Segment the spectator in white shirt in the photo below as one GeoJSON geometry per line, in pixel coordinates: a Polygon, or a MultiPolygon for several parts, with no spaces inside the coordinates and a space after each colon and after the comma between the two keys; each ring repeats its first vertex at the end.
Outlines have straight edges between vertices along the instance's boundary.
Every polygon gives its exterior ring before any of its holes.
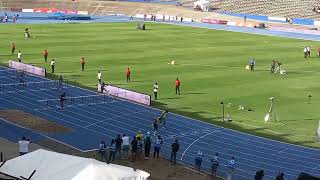
{"type": "Polygon", "coordinates": [[[157,83],[156,81],[153,87],[154,94],[155,98],[155,100],[157,100],[158,88],[159,88],[157,83]]]}
{"type": "Polygon", "coordinates": [[[123,158],[128,159],[128,154],[130,141],[128,136],[125,134],[124,133],[122,138],[123,152],[123,158]]]}
{"type": "Polygon", "coordinates": [[[20,50],[19,51],[17,55],[18,57],[18,61],[21,62],[22,61],[21,57],[22,59],[22,54],[20,50]]]}
{"type": "Polygon", "coordinates": [[[22,138],[19,142],[19,150],[20,156],[28,153],[29,151],[29,145],[31,142],[29,138],[27,140],[26,137],[22,137],[22,138]]]}
{"type": "Polygon", "coordinates": [[[102,81],[102,79],[101,81],[102,75],[102,74],[99,70],[97,76],[97,78],[100,85],[102,81]]]}

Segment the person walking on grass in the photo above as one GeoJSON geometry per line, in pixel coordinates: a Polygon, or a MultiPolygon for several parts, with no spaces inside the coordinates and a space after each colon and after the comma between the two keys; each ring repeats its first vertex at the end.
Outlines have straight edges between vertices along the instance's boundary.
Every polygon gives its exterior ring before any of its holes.
{"type": "Polygon", "coordinates": [[[81,71],[84,71],[85,65],[86,61],[85,63],[85,58],[83,56],[80,61],[81,67],[81,71]]]}
{"type": "Polygon", "coordinates": [[[109,164],[112,157],[112,161],[114,161],[114,159],[116,148],[115,140],[113,139],[112,139],[109,149],[109,156],[107,164],[108,163],[109,164]]]}
{"type": "Polygon", "coordinates": [[[100,70],[99,70],[97,74],[97,78],[100,85],[102,82],[102,74],[100,70]]]}
{"type": "Polygon", "coordinates": [[[153,86],[153,90],[155,98],[156,101],[158,96],[158,91],[159,87],[157,82],[155,82],[153,86]]]}
{"type": "Polygon", "coordinates": [[[253,73],[255,65],[255,61],[252,57],[249,61],[249,62],[250,69],[253,73]]]}
{"type": "Polygon", "coordinates": [[[235,170],[235,161],[233,156],[227,165],[227,180],[232,180],[233,175],[235,170]]]}
{"type": "Polygon", "coordinates": [[[163,111],[160,117],[160,121],[162,124],[163,128],[165,128],[167,117],[168,111],[166,110],[167,111],[163,111]]]}
{"type": "Polygon", "coordinates": [[[216,179],[217,169],[219,165],[219,155],[217,152],[215,155],[211,160],[211,177],[214,179],[216,179]]]}
{"type": "Polygon", "coordinates": [[[161,147],[163,143],[163,141],[161,137],[162,136],[158,136],[155,140],[154,145],[154,154],[153,158],[157,157],[158,160],[159,156],[159,155],[161,147]]]}
{"type": "Polygon", "coordinates": [[[200,171],[201,170],[201,166],[202,162],[203,154],[201,150],[200,150],[196,153],[195,162],[195,166],[196,170],[200,171]]]}
{"type": "Polygon", "coordinates": [[[138,139],[137,141],[136,136],[134,136],[132,141],[131,142],[131,148],[132,158],[132,162],[134,162],[136,160],[138,148],[138,139]]]}
{"type": "Polygon", "coordinates": [[[151,141],[150,132],[147,132],[146,137],[144,139],[144,148],[145,158],[144,158],[145,160],[149,159],[149,157],[151,146],[151,141]]]}
{"type": "Polygon", "coordinates": [[[52,71],[50,72],[54,73],[55,71],[55,60],[53,58],[50,64],[51,65],[51,69],[52,71]]]}
{"type": "Polygon", "coordinates": [[[20,50],[19,50],[17,55],[19,63],[20,62],[22,62],[22,54],[20,50]]]}
{"type": "Polygon", "coordinates": [[[179,150],[179,146],[178,139],[175,139],[174,143],[172,143],[171,148],[172,148],[170,161],[171,165],[176,165],[176,159],[177,153],[179,150]]]}
{"type": "Polygon", "coordinates": [[[175,86],[176,94],[179,94],[180,96],[180,87],[181,83],[179,79],[177,78],[176,77],[175,86]]]}
{"type": "Polygon", "coordinates": [[[116,154],[118,154],[118,159],[121,159],[121,147],[123,143],[123,141],[120,134],[118,134],[116,140],[115,138],[116,148],[116,154]]]}
{"type": "Polygon", "coordinates": [[[311,57],[311,50],[310,46],[307,46],[307,55],[310,59],[311,57]]]}
{"type": "Polygon", "coordinates": [[[123,152],[123,157],[126,159],[128,159],[128,154],[130,141],[128,136],[125,134],[123,134],[122,138],[122,142],[123,148],[122,146],[123,152]]]}
{"type": "Polygon", "coordinates": [[[16,47],[16,46],[15,42],[12,42],[11,51],[12,55],[14,55],[16,47]]]}
{"type": "Polygon", "coordinates": [[[308,51],[306,46],[304,49],[304,58],[306,59],[308,56],[308,51]]]}
{"type": "Polygon", "coordinates": [[[44,58],[45,62],[47,62],[48,54],[48,52],[46,48],[43,53],[44,58]]]}
{"type": "Polygon", "coordinates": [[[126,73],[126,82],[130,82],[131,80],[131,71],[129,67],[128,66],[126,73]]]}
{"type": "Polygon", "coordinates": [[[102,162],[105,158],[106,163],[107,162],[106,155],[105,156],[106,146],[105,141],[101,141],[99,147],[98,154],[100,155],[100,159],[102,162]]]}

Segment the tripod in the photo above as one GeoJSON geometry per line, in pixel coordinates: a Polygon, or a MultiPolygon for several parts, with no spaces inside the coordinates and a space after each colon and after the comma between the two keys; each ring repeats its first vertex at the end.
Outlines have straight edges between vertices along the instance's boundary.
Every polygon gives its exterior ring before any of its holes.
{"type": "Polygon", "coordinates": [[[273,103],[274,101],[274,97],[270,97],[269,100],[270,98],[270,107],[268,112],[264,119],[265,121],[266,122],[270,120],[276,120],[274,121],[278,122],[278,119],[273,109],[274,109],[273,103]]]}

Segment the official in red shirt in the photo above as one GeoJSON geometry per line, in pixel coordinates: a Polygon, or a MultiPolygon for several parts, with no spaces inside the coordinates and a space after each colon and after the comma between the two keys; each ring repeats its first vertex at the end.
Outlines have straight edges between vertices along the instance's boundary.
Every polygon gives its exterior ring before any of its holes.
{"type": "Polygon", "coordinates": [[[129,82],[130,82],[131,78],[130,80],[131,74],[130,68],[127,68],[126,77],[126,81],[129,82]]]}
{"type": "Polygon", "coordinates": [[[13,41],[12,46],[12,56],[14,54],[16,47],[15,43],[13,41]]]}
{"type": "Polygon", "coordinates": [[[48,55],[48,51],[45,49],[43,53],[44,59],[46,63],[47,61],[48,55]]]}
{"type": "Polygon", "coordinates": [[[181,95],[180,94],[180,87],[181,83],[179,79],[177,78],[175,82],[176,95],[177,94],[181,95]]]}

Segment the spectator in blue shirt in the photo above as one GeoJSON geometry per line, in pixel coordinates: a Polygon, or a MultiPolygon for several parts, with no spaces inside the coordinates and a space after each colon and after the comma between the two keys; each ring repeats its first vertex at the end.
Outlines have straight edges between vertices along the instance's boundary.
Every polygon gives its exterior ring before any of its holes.
{"type": "Polygon", "coordinates": [[[213,177],[213,179],[216,179],[217,169],[219,165],[219,155],[217,152],[215,155],[211,160],[211,177],[213,177]]]}
{"type": "Polygon", "coordinates": [[[154,145],[154,156],[153,157],[155,158],[157,154],[157,160],[159,158],[159,154],[161,146],[163,143],[162,139],[159,135],[155,140],[154,145]]]}
{"type": "Polygon", "coordinates": [[[227,180],[232,180],[233,175],[235,168],[235,161],[233,156],[232,158],[227,165],[227,180]]]}
{"type": "Polygon", "coordinates": [[[100,155],[100,159],[102,162],[105,158],[106,162],[107,160],[105,155],[106,147],[105,141],[101,141],[99,147],[99,151],[98,152],[100,155]]]}
{"type": "Polygon", "coordinates": [[[195,166],[196,170],[200,171],[202,162],[203,154],[201,150],[200,150],[196,153],[195,162],[195,166]]]}
{"type": "Polygon", "coordinates": [[[110,152],[108,161],[108,165],[112,157],[112,161],[114,161],[114,159],[116,148],[115,140],[113,139],[112,138],[111,144],[109,148],[110,152]]]}

